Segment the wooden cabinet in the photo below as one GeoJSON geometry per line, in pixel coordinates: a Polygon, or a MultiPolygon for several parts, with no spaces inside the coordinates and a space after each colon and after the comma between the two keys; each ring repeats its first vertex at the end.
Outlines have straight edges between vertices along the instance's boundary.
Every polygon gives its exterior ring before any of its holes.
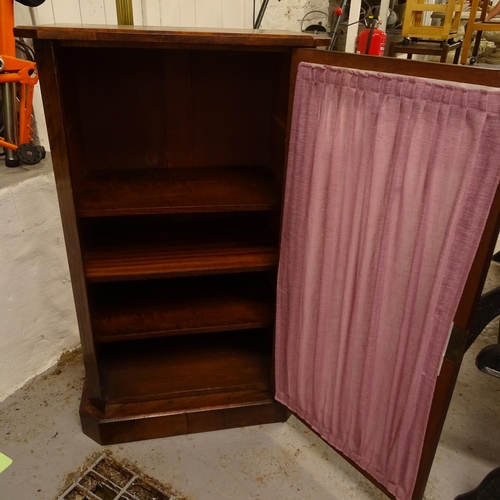
{"type": "MultiPolygon", "coordinates": [[[[280,224],[284,190],[286,147],[295,74],[301,61],[473,83],[496,84],[494,72],[316,50],[314,36],[260,32],[159,31],[153,28],[76,28],[51,26],[17,28],[16,35],[34,39],[38,62],[87,376],[80,412],[84,432],[98,442],[106,444],[286,420],[288,411],[274,400],[273,349],[277,269],[279,261],[280,224]]],[[[461,360],[452,344],[437,384],[414,500],[421,498],[461,360]]],[[[482,286],[495,235],[500,202],[498,195],[454,322],[465,330],[482,286]]]]}
{"type": "Polygon", "coordinates": [[[103,29],[40,28],[36,42],[48,118],[57,180],[86,366],[86,384],[80,412],[84,432],[102,444],[280,421],[287,417],[286,409],[274,400],[272,360],[277,274],[292,53],[294,47],[313,47],[316,39],[308,35],[177,33],[134,32],[103,29]]]}

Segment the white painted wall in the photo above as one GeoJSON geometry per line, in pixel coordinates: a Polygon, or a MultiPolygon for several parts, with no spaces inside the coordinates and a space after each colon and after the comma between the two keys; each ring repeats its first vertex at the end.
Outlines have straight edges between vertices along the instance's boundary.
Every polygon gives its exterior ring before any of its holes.
{"type": "MultiPolygon", "coordinates": [[[[134,18],[136,25],[175,27],[198,27],[251,28],[253,23],[253,0],[133,0],[134,18]]],[[[47,0],[39,7],[32,10],[36,24],[64,23],[103,24],[116,24],[115,0],[47,0]]],[[[270,0],[262,28],[269,29],[290,29],[296,31],[300,30],[300,20],[308,11],[318,9],[328,11],[328,0],[270,0]]],[[[16,23],[21,24],[30,23],[30,16],[28,8],[16,3],[16,23]]],[[[256,11],[258,12],[262,0],[256,0],[256,11]]]]}
{"type": "MultiPolygon", "coordinates": [[[[56,362],[63,351],[75,348],[79,342],[73,301],[53,174],[45,174],[14,184],[0,190],[0,314],[0,401],[56,362]]],[[[135,24],[175,26],[251,28],[253,21],[253,0],[134,0],[135,24]]],[[[115,0],[47,0],[41,7],[30,10],[16,2],[15,7],[16,24],[85,23],[116,24],[115,0]]],[[[271,0],[261,28],[300,30],[300,20],[307,11],[318,8],[327,11],[329,0],[271,0]]],[[[40,93],[37,87],[34,105],[38,134],[43,145],[49,148],[40,93]]]]}
{"type": "MultiPolygon", "coordinates": [[[[253,0],[133,0],[134,20],[136,25],[163,26],[205,27],[251,28],[252,22],[253,0]]],[[[115,0],[47,0],[44,4],[37,9],[37,24],[55,23],[116,24],[116,17],[115,0]]],[[[20,5],[16,5],[16,13],[28,9],[20,5]]]]}
{"type": "Polygon", "coordinates": [[[75,348],[79,341],[68,267],[53,174],[49,172],[0,189],[0,397],[1,401],[36,375],[43,372],[56,362],[63,351],[75,348]]]}
{"type": "MultiPolygon", "coordinates": [[[[253,25],[253,0],[133,0],[134,20],[136,25],[179,27],[244,28],[251,29],[253,25]]],[[[31,10],[15,1],[15,21],[17,25],[64,23],[87,24],[117,24],[115,0],[47,0],[39,7],[31,10]]],[[[312,10],[328,11],[328,0],[270,0],[261,28],[266,29],[300,31],[300,22],[306,13],[312,10]]],[[[36,118],[35,134],[41,144],[48,150],[50,149],[44,118],[42,98],[38,86],[35,91],[34,106],[34,114],[36,118]]],[[[260,8],[262,0],[256,0],[256,15],[260,8]]]]}

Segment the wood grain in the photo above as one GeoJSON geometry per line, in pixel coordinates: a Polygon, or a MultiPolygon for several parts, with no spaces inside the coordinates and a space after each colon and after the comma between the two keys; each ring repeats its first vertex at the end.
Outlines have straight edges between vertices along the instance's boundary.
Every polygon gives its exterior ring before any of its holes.
{"type": "MultiPolygon", "coordinates": [[[[119,50],[111,49],[59,48],[60,55],[67,59],[66,66],[73,65],[73,78],[65,82],[66,88],[71,89],[70,101],[65,99],[65,105],[71,105],[72,100],[76,101],[80,113],[75,117],[81,130],[81,139],[84,145],[83,156],[87,170],[102,168],[157,168],[166,164],[166,129],[165,96],[163,70],[163,51],[146,51],[138,49],[119,50]]],[[[175,54],[172,66],[175,66],[175,54]]]]}
{"type": "Polygon", "coordinates": [[[82,426],[85,433],[99,443],[105,445],[199,432],[203,432],[285,421],[288,417],[288,411],[273,399],[270,392],[266,390],[254,390],[234,391],[191,397],[157,400],[134,403],[108,405],[105,412],[101,412],[89,403],[87,388],[84,386],[80,411],[82,426]]]}
{"type": "Polygon", "coordinates": [[[134,26],[70,25],[58,24],[50,26],[19,26],[15,28],[15,36],[38,39],[74,41],[98,41],[102,43],[108,41],[123,43],[129,41],[136,43],[166,43],[173,44],[178,43],[190,45],[194,44],[250,46],[254,47],[269,46],[274,48],[283,47],[315,47],[318,40],[323,41],[325,37],[282,31],[203,28],[176,28],[172,29],[156,27],[134,26]]]}
{"type": "Polygon", "coordinates": [[[95,347],[92,340],[91,320],[84,274],[81,249],[81,238],[78,229],[77,219],[73,194],[72,169],[79,169],[78,159],[72,164],[76,148],[71,119],[71,114],[63,109],[61,96],[64,91],[62,87],[65,81],[61,79],[62,68],[51,43],[35,41],[38,69],[40,73],[44,107],[47,121],[47,126],[51,141],[51,151],[66,248],[75,303],[79,330],[86,373],[89,399],[96,407],[102,409],[101,389],[100,376],[96,360],[95,347]]]}
{"type": "Polygon", "coordinates": [[[105,284],[95,285],[91,291],[94,327],[94,337],[96,342],[109,342],[154,337],[252,329],[274,326],[275,296],[266,276],[260,273],[251,273],[244,275],[233,275],[105,284]]]}
{"type": "Polygon", "coordinates": [[[279,421],[287,418],[287,411],[273,399],[272,349],[278,245],[276,217],[281,207],[281,179],[291,47],[315,45],[315,37],[233,32],[216,34],[201,30],[197,33],[161,30],[95,27],[37,30],[40,64],[53,86],[43,94],[62,119],[51,130],[56,174],[79,315],[88,378],[80,412],[84,432],[103,444],[279,421]]]}
{"type": "Polygon", "coordinates": [[[235,211],[259,211],[279,208],[280,204],[280,195],[277,181],[268,168],[240,167],[228,168],[170,169],[144,170],[96,171],[89,174],[76,193],[78,216],[85,217],[144,214],[191,213],[235,211]]]}
{"type": "Polygon", "coordinates": [[[191,51],[192,63],[192,106],[193,166],[236,166],[269,165],[270,143],[270,132],[273,98],[273,81],[274,69],[283,56],[282,54],[230,51],[191,51]]]}
{"type": "Polygon", "coordinates": [[[283,53],[245,51],[161,50],[102,48],[97,51],[91,48],[63,47],[59,52],[66,57],[65,66],[72,67],[72,77],[64,84],[70,90],[70,98],[65,99],[67,106],[79,106],[78,120],[84,145],[82,156],[87,171],[158,168],[260,166],[269,164],[271,138],[269,132],[272,115],[274,68],[286,66],[287,59],[283,53]],[[117,85],[117,80],[126,81],[128,85],[117,85]],[[95,72],[87,71],[91,66],[95,72]]]}
{"type": "Polygon", "coordinates": [[[297,49],[294,53],[294,61],[292,65],[292,79],[295,83],[296,69],[301,62],[306,62],[373,71],[426,78],[496,87],[500,87],[500,70],[496,69],[470,67],[432,62],[415,61],[403,59],[384,57],[375,57],[368,55],[352,54],[328,51],[307,49],[297,49]]]}
{"type": "Polygon", "coordinates": [[[276,238],[267,227],[265,219],[258,216],[194,220],[190,222],[179,221],[161,224],[154,218],[147,219],[141,218],[132,219],[118,218],[93,221],[92,228],[92,237],[87,239],[88,247],[84,260],[85,274],[88,281],[111,281],[150,278],[171,277],[210,274],[218,274],[276,269],[278,262],[278,248],[276,238]]]}
{"type": "Polygon", "coordinates": [[[261,330],[251,330],[244,332],[231,332],[209,335],[197,335],[108,344],[101,344],[99,362],[102,369],[105,400],[109,403],[128,402],[223,393],[245,390],[263,390],[270,387],[271,379],[271,335],[269,331],[261,330]]]}

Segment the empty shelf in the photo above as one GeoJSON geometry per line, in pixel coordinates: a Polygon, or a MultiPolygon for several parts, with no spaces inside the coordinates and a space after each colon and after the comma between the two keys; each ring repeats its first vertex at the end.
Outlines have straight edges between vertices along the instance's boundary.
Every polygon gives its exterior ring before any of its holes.
{"type": "Polygon", "coordinates": [[[125,218],[103,219],[96,220],[84,259],[85,274],[89,281],[115,281],[120,280],[168,277],[266,270],[275,269],[278,263],[278,251],[277,238],[272,235],[264,218],[252,216],[251,217],[198,220],[186,222],[164,222],[151,217],[146,220],[136,219],[129,223],[125,218]]]}
{"type": "Polygon", "coordinates": [[[274,324],[275,300],[274,293],[266,275],[261,273],[242,274],[119,283],[110,283],[94,285],[91,295],[93,299],[94,335],[96,342],[107,342],[154,337],[234,330],[241,330],[270,327],[274,324]]]}
{"type": "Polygon", "coordinates": [[[270,332],[265,330],[251,330],[242,335],[236,335],[232,332],[207,335],[195,335],[108,344],[101,344],[99,360],[106,399],[110,403],[127,402],[171,398],[195,397],[211,394],[232,392],[269,390],[271,386],[271,360],[272,336],[270,332]]]}
{"type": "Polygon", "coordinates": [[[77,214],[82,217],[146,214],[191,213],[237,211],[258,211],[276,209],[280,206],[280,193],[277,182],[268,168],[260,167],[231,167],[207,168],[188,168],[143,170],[139,169],[127,170],[93,171],[88,174],[76,196],[77,214]]]}

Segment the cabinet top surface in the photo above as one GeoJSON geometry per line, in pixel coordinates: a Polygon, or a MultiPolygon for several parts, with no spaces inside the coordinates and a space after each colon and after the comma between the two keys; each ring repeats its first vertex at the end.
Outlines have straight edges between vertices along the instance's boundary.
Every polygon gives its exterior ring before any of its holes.
{"type": "Polygon", "coordinates": [[[134,26],[86,25],[55,24],[53,25],[21,26],[15,27],[15,35],[19,37],[38,39],[68,41],[111,42],[154,42],[169,43],[233,45],[311,47],[324,44],[328,38],[323,35],[304,34],[285,31],[197,28],[173,28],[134,26]]]}

